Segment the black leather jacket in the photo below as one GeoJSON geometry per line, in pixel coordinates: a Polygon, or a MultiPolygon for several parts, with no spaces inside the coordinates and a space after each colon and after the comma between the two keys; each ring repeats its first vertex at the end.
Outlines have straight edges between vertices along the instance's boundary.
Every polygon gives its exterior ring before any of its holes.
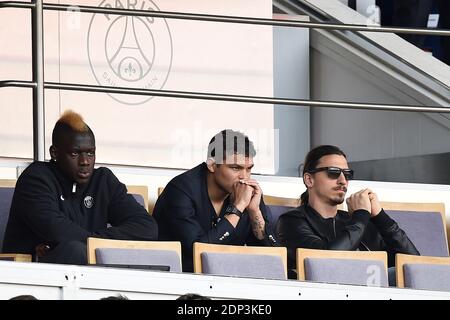
{"type": "Polygon", "coordinates": [[[276,228],[279,244],[288,248],[288,262],[289,268],[295,268],[296,248],[303,248],[335,250],[388,251],[388,267],[395,266],[395,253],[401,253],[415,255],[419,255],[418,251],[402,229],[382,210],[375,218],[370,218],[370,213],[365,210],[356,210],[351,216],[348,212],[339,210],[335,218],[324,218],[311,207],[307,205],[303,205],[280,216],[276,228]]]}

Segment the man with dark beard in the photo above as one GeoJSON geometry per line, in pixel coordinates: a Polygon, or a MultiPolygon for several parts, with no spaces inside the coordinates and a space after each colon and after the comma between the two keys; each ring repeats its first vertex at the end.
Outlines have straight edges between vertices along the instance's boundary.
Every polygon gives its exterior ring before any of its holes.
{"type": "Polygon", "coordinates": [[[418,251],[402,229],[398,227],[397,223],[388,216],[381,207],[376,194],[369,189],[363,189],[350,196],[347,200],[349,212],[338,210],[338,205],[343,203],[347,191],[349,180],[353,179],[353,170],[349,169],[345,153],[337,147],[328,145],[323,145],[312,149],[305,158],[303,173],[303,180],[308,190],[301,197],[301,206],[280,216],[276,229],[277,236],[280,245],[288,247],[288,264],[290,269],[295,268],[296,256],[296,248],[338,250],[388,251],[388,266],[394,266],[396,253],[419,255],[418,251]]]}

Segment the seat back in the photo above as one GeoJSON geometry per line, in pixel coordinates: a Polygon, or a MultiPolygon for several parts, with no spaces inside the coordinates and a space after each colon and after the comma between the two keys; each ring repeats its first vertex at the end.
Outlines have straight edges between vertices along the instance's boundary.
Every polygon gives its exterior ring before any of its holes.
{"type": "Polygon", "coordinates": [[[139,204],[141,204],[149,213],[148,192],[148,188],[147,186],[135,185],[127,185],[127,192],[133,196],[139,204]]]}
{"type": "Polygon", "coordinates": [[[446,291],[450,292],[450,257],[444,257],[415,256],[403,254],[396,254],[396,274],[397,286],[403,288],[421,289],[425,290],[446,291]]]}
{"type": "Polygon", "coordinates": [[[284,247],[265,247],[243,246],[209,244],[196,242],[193,247],[194,263],[194,272],[198,273],[222,275],[245,277],[275,279],[287,279],[287,249],[284,247]]]}
{"type": "Polygon", "coordinates": [[[292,198],[276,197],[277,196],[264,195],[263,198],[264,202],[270,210],[271,214],[271,221],[268,222],[272,225],[275,226],[277,222],[279,217],[284,213],[292,209],[293,208],[298,207],[300,203],[299,199],[292,198]]]}
{"type": "Polygon", "coordinates": [[[309,249],[297,248],[297,272],[299,280],[303,280],[319,282],[345,284],[388,287],[387,264],[387,253],[383,251],[346,251],[309,249]]]}
{"type": "Polygon", "coordinates": [[[0,179],[0,253],[3,246],[3,241],[5,233],[6,227],[8,221],[11,204],[14,192],[14,188],[15,186],[16,180],[12,180],[0,179]]]}
{"type": "Polygon", "coordinates": [[[87,244],[88,264],[124,265],[133,266],[169,266],[171,272],[182,272],[181,251],[181,243],[177,241],[142,241],[120,240],[93,238],[88,238],[87,244]]]}
{"type": "Polygon", "coordinates": [[[12,254],[9,253],[5,254],[0,254],[0,261],[6,261],[25,262],[31,262],[32,260],[32,256],[29,254],[12,254]]]}
{"type": "Polygon", "coordinates": [[[387,214],[398,223],[399,227],[403,229],[419,251],[421,255],[428,256],[436,256],[445,257],[449,256],[446,228],[445,211],[444,203],[409,203],[387,202],[381,202],[381,204],[387,214]]]}

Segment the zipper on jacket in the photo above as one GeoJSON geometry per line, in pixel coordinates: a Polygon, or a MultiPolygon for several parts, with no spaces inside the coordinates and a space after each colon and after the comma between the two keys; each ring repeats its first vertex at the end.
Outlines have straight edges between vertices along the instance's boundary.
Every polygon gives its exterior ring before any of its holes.
{"type": "MultiPolygon", "coordinates": [[[[335,238],[336,238],[336,234],[335,223],[335,218],[333,218],[333,229],[335,238]]],[[[360,243],[368,250],[366,251],[371,251],[366,244],[363,243],[365,242],[360,241],[360,243]]]]}
{"type": "Polygon", "coordinates": [[[365,242],[360,241],[360,243],[368,250],[366,251],[371,251],[366,244],[363,243],[365,242]]]}
{"type": "Polygon", "coordinates": [[[333,217],[333,229],[335,238],[336,238],[336,234],[335,223],[335,217],[333,217]]]}

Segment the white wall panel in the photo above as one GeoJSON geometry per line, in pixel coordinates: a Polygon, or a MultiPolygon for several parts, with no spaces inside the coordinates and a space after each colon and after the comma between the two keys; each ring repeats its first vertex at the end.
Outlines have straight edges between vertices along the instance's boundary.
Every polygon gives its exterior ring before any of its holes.
{"type": "MultiPolygon", "coordinates": [[[[273,72],[272,27],[169,19],[126,18],[118,16],[80,13],[75,8],[68,12],[46,12],[44,17],[46,66],[45,81],[94,84],[144,88],[262,96],[273,96],[273,72]]],[[[50,146],[52,129],[61,112],[68,108],[81,112],[96,134],[98,149],[98,162],[135,165],[188,168],[205,159],[207,144],[212,135],[225,128],[231,128],[243,131],[254,141],[261,156],[255,158],[257,172],[274,173],[274,125],[273,106],[181,99],[157,98],[46,90],[46,150],[50,146]]],[[[4,48],[0,52],[0,79],[31,79],[30,11],[9,10],[0,11],[0,42],[4,48]]],[[[31,95],[24,93],[27,89],[1,89],[0,94],[2,116],[0,122],[0,156],[13,157],[31,157],[32,128],[31,123],[31,95]]],[[[160,0],[141,0],[136,2],[136,9],[188,12],[211,14],[249,16],[265,18],[272,18],[272,3],[268,0],[226,0],[204,1],[160,0]]],[[[136,1],[96,1],[78,0],[64,2],[85,5],[100,5],[104,7],[128,7],[136,1]]]]}

